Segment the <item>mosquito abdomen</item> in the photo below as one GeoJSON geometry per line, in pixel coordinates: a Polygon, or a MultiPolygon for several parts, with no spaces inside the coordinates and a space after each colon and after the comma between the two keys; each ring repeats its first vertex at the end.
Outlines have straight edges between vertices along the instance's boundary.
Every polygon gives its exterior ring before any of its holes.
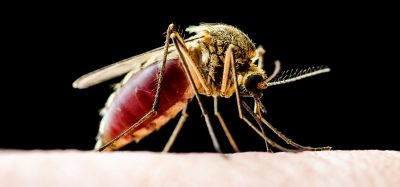
{"type": "MultiPolygon", "coordinates": [[[[121,88],[117,90],[113,101],[106,110],[100,126],[98,143],[96,145],[97,148],[110,141],[139,120],[152,109],[153,102],[154,102],[158,76],[160,68],[160,63],[154,63],[141,71],[133,75],[121,88]]],[[[182,66],[178,59],[172,59],[167,61],[162,86],[158,111],[155,115],[144,122],[125,136],[114,143],[114,146],[109,146],[110,150],[119,148],[133,141],[139,141],[144,137],[165,124],[171,119],[175,117],[187,104],[189,99],[193,98],[194,95],[182,66]]]]}

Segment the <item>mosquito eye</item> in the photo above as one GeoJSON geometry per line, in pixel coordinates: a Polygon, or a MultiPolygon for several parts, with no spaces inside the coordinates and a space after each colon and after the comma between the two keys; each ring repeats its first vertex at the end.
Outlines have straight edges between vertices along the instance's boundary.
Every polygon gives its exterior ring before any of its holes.
{"type": "Polygon", "coordinates": [[[257,85],[259,83],[263,81],[263,77],[260,75],[254,74],[256,75],[252,75],[248,76],[246,80],[245,81],[245,86],[246,90],[250,92],[254,92],[258,90],[257,85]]]}

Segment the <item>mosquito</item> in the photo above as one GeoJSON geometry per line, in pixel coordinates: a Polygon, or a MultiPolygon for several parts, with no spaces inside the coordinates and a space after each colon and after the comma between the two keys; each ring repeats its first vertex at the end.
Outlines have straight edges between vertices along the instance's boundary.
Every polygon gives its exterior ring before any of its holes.
{"type": "Polygon", "coordinates": [[[323,66],[296,71],[285,71],[280,73],[280,61],[275,61],[274,71],[269,75],[263,70],[264,56],[265,51],[261,46],[257,48],[247,35],[236,27],[220,23],[203,23],[197,26],[189,26],[186,31],[195,35],[184,40],[173,23],[169,25],[166,34],[165,46],[163,46],[104,67],[82,76],[73,83],[73,87],[81,89],[95,85],[115,77],[126,74],[122,81],[115,86],[115,90],[108,99],[105,106],[100,112],[103,117],[100,123],[95,150],[102,151],[110,151],[117,150],[133,141],[137,142],[151,133],[163,126],[180,112],[181,116],[173,132],[165,146],[163,152],[169,151],[188,116],[186,109],[189,102],[195,97],[199,105],[215,150],[221,152],[220,146],[213,130],[209,116],[203,104],[200,94],[214,98],[214,114],[218,119],[231,146],[236,153],[240,151],[218,110],[218,98],[230,98],[235,93],[239,117],[264,140],[268,151],[269,145],[282,151],[329,150],[331,147],[311,147],[299,145],[285,136],[270,124],[263,116],[265,110],[260,100],[264,90],[268,87],[287,83],[330,71],[329,67],[323,66]],[[264,129],[264,124],[288,144],[295,148],[289,148],[283,147],[266,136],[264,129]],[[254,110],[242,100],[242,97],[250,97],[254,99],[254,110]],[[244,110],[251,115],[258,125],[257,128],[244,114],[244,110]]]}

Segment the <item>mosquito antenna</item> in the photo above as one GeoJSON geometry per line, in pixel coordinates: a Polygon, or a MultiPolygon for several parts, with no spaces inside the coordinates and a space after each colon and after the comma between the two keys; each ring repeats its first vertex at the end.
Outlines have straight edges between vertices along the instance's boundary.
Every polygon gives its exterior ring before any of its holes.
{"type": "Polygon", "coordinates": [[[302,70],[297,69],[293,70],[294,69],[284,71],[277,77],[276,77],[269,82],[268,81],[267,86],[272,86],[284,84],[296,81],[305,78],[313,76],[320,74],[329,72],[330,70],[330,68],[326,66],[315,66],[317,67],[312,67],[305,69],[300,69],[302,70]]]}

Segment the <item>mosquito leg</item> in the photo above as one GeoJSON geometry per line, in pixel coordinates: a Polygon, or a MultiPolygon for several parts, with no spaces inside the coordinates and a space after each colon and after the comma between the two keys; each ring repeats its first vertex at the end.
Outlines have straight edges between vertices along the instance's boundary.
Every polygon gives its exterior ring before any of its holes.
{"type": "MultiPolygon", "coordinates": [[[[224,69],[223,78],[222,80],[221,93],[225,93],[222,91],[226,91],[223,88],[227,81],[224,82],[225,74],[228,76],[229,70],[232,65],[232,69],[235,69],[234,63],[231,63],[235,61],[234,60],[233,51],[232,51],[234,46],[232,45],[230,46],[229,46],[225,54],[224,69]]],[[[264,51],[262,47],[259,47],[257,50],[259,60],[258,62],[259,68],[263,61],[262,56],[264,51]],[[261,59],[261,64],[260,62],[261,59]]],[[[266,136],[263,125],[261,124],[259,124],[259,128],[261,129],[262,135],[263,133],[265,137],[266,136]]],[[[267,152],[271,151],[270,150],[268,144],[268,143],[265,139],[265,144],[267,152]]],[[[259,104],[257,109],[257,105],[256,104],[254,109],[256,114],[260,114],[255,111],[260,111],[259,104]]],[[[236,90],[236,95],[238,95],[238,90],[236,90]]],[[[261,118],[261,114],[258,116],[260,120],[261,118]]],[[[233,73],[236,73],[234,70],[233,73]]]]}
{"type": "Polygon", "coordinates": [[[225,96],[228,88],[228,81],[230,69],[231,64],[230,62],[230,58],[227,58],[227,55],[225,55],[224,64],[223,72],[222,77],[220,93],[220,95],[225,96]]]}
{"type": "Polygon", "coordinates": [[[169,151],[173,144],[177,136],[186,120],[188,116],[187,111],[187,106],[182,110],[181,115],[181,116],[174,130],[167,143],[164,147],[163,151],[161,152],[169,152],[169,151]]]}
{"type": "Polygon", "coordinates": [[[283,140],[288,144],[301,150],[319,151],[324,150],[329,150],[332,148],[328,146],[324,147],[312,147],[304,146],[300,145],[288,138],[275,128],[266,120],[263,118],[261,118],[262,123],[263,123],[276,134],[283,140]]]}
{"type": "MultiPolygon", "coordinates": [[[[255,132],[272,146],[282,151],[291,152],[299,152],[302,150],[296,149],[289,149],[284,147],[280,145],[274,141],[270,139],[261,132],[246,118],[242,115],[244,117],[242,118],[246,123],[246,124],[250,126],[255,132]]],[[[244,101],[240,101],[243,107],[248,113],[252,115],[252,117],[256,120],[257,124],[261,125],[261,122],[251,109],[244,101]]]]}
{"type": "Polygon", "coordinates": [[[249,112],[259,125],[261,125],[261,121],[258,118],[253,112],[248,105],[241,101],[240,97],[239,93],[240,95],[238,84],[236,71],[234,61],[235,63],[234,58],[232,50],[234,46],[231,44],[228,48],[226,52],[225,58],[230,58],[232,73],[233,73],[236,96],[237,103],[239,115],[239,118],[243,120],[248,125],[261,137],[266,141],[272,146],[280,150],[290,152],[298,152],[298,150],[289,149],[281,146],[275,142],[270,139],[253,125],[243,114],[241,105],[242,106],[243,105],[248,112],[249,112]]]}
{"type": "Polygon", "coordinates": [[[163,55],[162,65],[158,76],[157,87],[155,97],[155,99],[152,106],[152,109],[138,121],[123,132],[109,142],[101,146],[98,150],[98,151],[102,151],[110,146],[116,141],[127,134],[132,130],[134,129],[146,120],[148,119],[156,113],[158,109],[159,105],[161,87],[162,87],[163,78],[165,67],[168,51],[168,49],[172,32],[173,31],[175,30],[174,25],[170,24],[168,28],[166,37],[165,46],[164,50],[163,55]]]}
{"type": "MultiPolygon", "coordinates": [[[[260,44],[256,50],[257,56],[257,65],[259,69],[263,69],[264,62],[264,58],[265,50],[260,44]]],[[[261,118],[261,114],[259,102],[258,103],[256,99],[254,99],[254,112],[257,116],[260,120],[261,118]]],[[[266,149],[267,152],[272,152],[271,148],[270,150],[268,144],[268,143],[269,142],[265,141],[266,149]]],[[[266,135],[265,130],[263,125],[259,126],[259,127],[264,135],[266,135]]]]}
{"type": "MultiPolygon", "coordinates": [[[[223,119],[218,110],[218,98],[216,97],[214,97],[214,113],[215,115],[218,119],[230,143],[232,147],[235,152],[239,152],[239,150],[236,144],[227,127],[223,119]]],[[[231,63],[229,58],[225,58],[224,63],[222,78],[221,85],[220,94],[221,96],[225,96],[230,82],[229,77],[231,63]]]]}
{"type": "MultiPolygon", "coordinates": [[[[263,123],[283,140],[288,144],[292,146],[301,150],[310,150],[314,151],[325,150],[329,150],[332,148],[328,146],[326,147],[319,147],[315,148],[311,147],[306,147],[298,144],[285,136],[279,131],[271,125],[268,121],[263,118],[262,118],[260,110],[260,105],[259,101],[255,100],[254,112],[259,118],[262,122],[263,123]]],[[[262,46],[257,47],[258,59],[258,67],[262,69],[262,64],[264,59],[263,56],[265,52],[265,51],[262,46]]],[[[267,82],[273,79],[277,74],[280,70],[280,63],[279,61],[275,61],[275,68],[273,72],[268,78],[267,82]]]]}
{"type": "Polygon", "coordinates": [[[235,152],[240,152],[240,151],[227,127],[226,124],[223,119],[218,110],[218,98],[216,97],[214,97],[214,113],[215,115],[218,119],[224,131],[224,132],[228,139],[232,147],[235,152]]]}
{"type": "Polygon", "coordinates": [[[178,32],[174,31],[171,35],[171,37],[175,45],[183,65],[185,71],[191,85],[192,89],[193,89],[200,108],[204,117],[213,145],[216,151],[221,153],[221,151],[220,146],[212,128],[210,120],[207,112],[204,108],[203,104],[200,98],[198,91],[196,87],[192,76],[189,71],[188,62],[193,64],[193,61],[190,56],[188,50],[183,42],[183,40],[180,36],[178,32]]]}
{"type": "MultiPolygon", "coordinates": [[[[258,66],[261,70],[263,68],[264,60],[264,56],[265,52],[264,48],[260,45],[257,49],[258,61],[258,66]]],[[[261,105],[259,101],[255,99],[254,102],[254,112],[260,120],[261,119],[262,119],[260,108],[261,108],[260,105],[261,105]]],[[[275,64],[275,68],[273,72],[268,78],[266,82],[267,82],[276,76],[277,74],[280,70],[280,65],[279,61],[276,61],[275,64]]],[[[262,124],[258,123],[260,126],[261,131],[265,134],[265,130],[262,124]]],[[[273,151],[269,149],[267,141],[265,142],[267,151],[273,151]]]]}

